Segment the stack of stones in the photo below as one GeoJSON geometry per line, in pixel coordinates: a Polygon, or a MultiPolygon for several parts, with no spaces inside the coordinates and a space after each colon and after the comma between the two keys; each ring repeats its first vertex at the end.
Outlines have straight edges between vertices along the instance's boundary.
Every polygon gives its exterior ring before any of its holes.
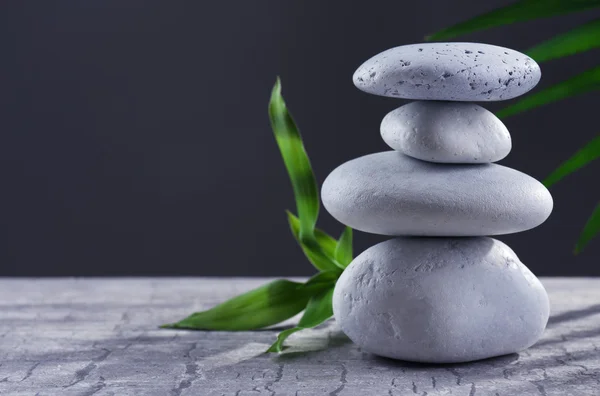
{"type": "Polygon", "coordinates": [[[328,176],[321,190],[324,207],[340,222],[362,231],[396,237],[367,249],[354,260],[338,280],[333,299],[334,314],[343,331],[364,350],[383,356],[411,361],[438,363],[464,362],[518,352],[534,344],[540,337],[548,321],[549,301],[543,286],[507,245],[487,236],[521,232],[539,226],[550,214],[554,202],[544,185],[524,173],[493,163],[505,157],[511,149],[511,138],[504,124],[489,111],[471,102],[505,100],[524,94],[536,85],[541,75],[538,65],[524,54],[497,46],[469,43],[431,43],[402,46],[385,51],[365,62],[354,74],[354,83],[359,89],[372,94],[416,100],[389,113],[382,121],[381,132],[384,141],[394,150],[367,155],[342,164],[328,176]]]}

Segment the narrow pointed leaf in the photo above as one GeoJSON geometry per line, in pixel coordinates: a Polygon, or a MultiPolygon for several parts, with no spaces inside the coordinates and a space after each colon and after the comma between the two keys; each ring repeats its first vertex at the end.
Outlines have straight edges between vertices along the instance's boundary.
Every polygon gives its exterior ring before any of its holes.
{"type": "Polygon", "coordinates": [[[344,268],[349,265],[353,258],[353,247],[352,249],[353,241],[353,231],[351,227],[346,227],[341,235],[336,247],[335,256],[336,261],[344,266],[344,268]]]}
{"type": "Polygon", "coordinates": [[[566,176],[583,167],[594,160],[600,157],[600,135],[599,135],[562,164],[543,181],[544,185],[548,188],[566,176]]]}
{"type": "Polygon", "coordinates": [[[315,229],[313,236],[304,235],[304,239],[300,239],[300,220],[288,211],[288,221],[293,234],[308,260],[312,263],[314,267],[321,271],[343,270],[343,266],[335,261],[335,249],[337,245],[337,241],[320,230],[315,229]]]}
{"type": "Polygon", "coordinates": [[[600,0],[520,0],[509,5],[478,16],[450,27],[442,30],[427,37],[428,40],[443,40],[473,32],[493,27],[504,25],[556,15],[561,15],[596,7],[600,7],[600,0]]]}
{"type": "Polygon", "coordinates": [[[316,268],[321,271],[340,271],[344,269],[343,265],[339,263],[333,258],[325,254],[315,239],[311,238],[306,238],[298,241],[302,249],[306,256],[313,265],[316,268]]]}
{"type": "Polygon", "coordinates": [[[272,128],[293,187],[297,208],[298,216],[300,220],[300,234],[304,239],[304,235],[311,238],[317,220],[319,209],[319,200],[317,184],[308,156],[306,152],[298,129],[287,108],[281,93],[281,85],[278,78],[273,88],[269,106],[269,114],[272,128]]]}
{"type": "Polygon", "coordinates": [[[278,353],[282,352],[285,348],[284,349],[283,343],[289,336],[303,329],[299,327],[292,327],[294,328],[287,329],[279,333],[278,333],[276,341],[267,349],[266,353],[278,353]]]}
{"type": "MultiPolygon", "coordinates": [[[[316,317],[319,317],[319,312],[327,308],[327,300],[322,304],[320,305],[315,301],[323,299],[318,295],[312,298],[308,304],[303,318],[297,327],[287,329],[278,334],[276,342],[269,348],[267,352],[281,352],[283,349],[283,342],[292,334],[305,328],[310,323],[309,320],[315,320],[316,317]],[[301,323],[305,327],[300,327],[301,323]]],[[[331,271],[319,273],[309,279],[303,286],[311,291],[317,290],[321,293],[332,292],[339,274],[331,271]]],[[[318,324],[327,319],[325,319],[317,323],[318,324]]],[[[327,316],[327,311],[326,314],[321,316],[327,316]]],[[[327,318],[333,314],[331,313],[327,318]]]]}
{"type": "Polygon", "coordinates": [[[575,252],[576,254],[580,253],[583,249],[593,237],[600,233],[600,202],[596,207],[590,218],[588,220],[576,245],[575,252]]]}
{"type": "Polygon", "coordinates": [[[206,311],[195,313],[176,323],[162,326],[163,328],[240,331],[258,329],[279,323],[301,312],[307,304],[312,294],[316,293],[315,289],[310,289],[303,288],[303,284],[286,280],[277,280],[233,298],[206,311]]]}
{"type": "Polygon", "coordinates": [[[589,50],[595,48],[600,47],[600,18],[591,21],[565,33],[556,36],[524,52],[529,56],[539,63],[550,60],[571,55],[589,50]]]}
{"type": "Polygon", "coordinates": [[[334,287],[336,282],[339,277],[341,273],[340,271],[325,271],[317,274],[310,278],[302,287],[309,289],[309,293],[314,294],[315,291],[319,291],[334,287]]]}
{"type": "Polygon", "coordinates": [[[332,299],[334,288],[329,288],[331,289],[325,290],[311,298],[301,319],[298,326],[284,331],[278,334],[276,342],[266,351],[269,352],[281,352],[285,349],[283,345],[284,341],[292,334],[303,329],[315,327],[332,317],[333,313],[332,303],[332,299]]]}
{"type": "Polygon", "coordinates": [[[499,118],[505,118],[540,106],[600,88],[600,66],[598,66],[560,83],[545,89],[529,95],[496,113],[499,118]]]}
{"type": "Polygon", "coordinates": [[[310,299],[305,312],[299,322],[299,327],[304,328],[310,328],[315,327],[333,316],[332,300],[334,288],[330,288],[322,291],[310,299]]]}
{"type": "MultiPolygon", "coordinates": [[[[337,242],[334,238],[327,234],[323,231],[315,227],[314,234],[315,238],[317,242],[327,256],[334,258],[335,256],[335,250],[337,246],[337,242]]],[[[287,212],[288,218],[288,222],[295,238],[298,242],[300,239],[300,221],[295,215],[288,211],[287,212]]]]}

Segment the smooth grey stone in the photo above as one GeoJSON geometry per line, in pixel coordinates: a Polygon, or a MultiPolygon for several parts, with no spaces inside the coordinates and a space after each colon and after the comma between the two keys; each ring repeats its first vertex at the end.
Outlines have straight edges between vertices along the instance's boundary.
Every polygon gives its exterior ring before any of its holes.
{"type": "Polygon", "coordinates": [[[496,164],[480,164],[464,165],[438,164],[417,160],[395,151],[390,151],[367,155],[347,162],[334,170],[326,179],[322,187],[322,201],[327,211],[340,222],[358,230],[378,234],[390,235],[437,236],[467,236],[496,235],[514,233],[533,228],[544,222],[551,213],[553,202],[550,193],[540,182],[519,171],[496,164]]]}
{"type": "Polygon", "coordinates": [[[418,100],[488,101],[506,100],[522,95],[532,89],[539,81],[541,77],[540,68],[534,60],[522,53],[498,46],[478,43],[424,43],[396,47],[385,51],[371,58],[357,69],[353,77],[354,84],[363,91],[377,95],[418,100]]]}
{"type": "Polygon", "coordinates": [[[434,363],[452,363],[476,360],[518,352],[532,346],[541,336],[549,317],[549,300],[544,287],[508,246],[497,240],[485,237],[468,238],[395,238],[371,247],[357,257],[345,270],[336,284],[333,299],[334,316],[345,334],[364,350],[382,356],[410,361],[434,363]]]}
{"type": "Polygon", "coordinates": [[[392,148],[412,157],[431,162],[446,163],[486,163],[498,161],[507,156],[512,146],[510,134],[506,127],[493,113],[474,103],[429,101],[416,101],[405,105],[387,114],[381,124],[381,135],[384,141],[392,148]]]}

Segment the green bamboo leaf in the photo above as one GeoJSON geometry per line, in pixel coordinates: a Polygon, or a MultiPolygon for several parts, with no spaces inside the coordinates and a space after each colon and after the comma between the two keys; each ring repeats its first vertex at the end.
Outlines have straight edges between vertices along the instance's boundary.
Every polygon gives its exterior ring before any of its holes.
{"type": "Polygon", "coordinates": [[[344,268],[349,265],[353,258],[353,247],[352,249],[353,241],[353,231],[351,227],[346,227],[341,235],[337,245],[335,253],[335,257],[336,261],[344,266],[344,268]]]}
{"type": "Polygon", "coordinates": [[[561,15],[596,7],[600,7],[600,0],[520,0],[509,5],[475,17],[471,19],[442,30],[427,37],[427,39],[432,41],[449,39],[461,35],[493,27],[504,25],[556,15],[561,15]]]}
{"type": "Polygon", "coordinates": [[[529,56],[539,63],[550,60],[571,55],[589,50],[600,46],[600,18],[591,21],[565,33],[556,36],[524,52],[529,56]]]}
{"type": "Polygon", "coordinates": [[[306,282],[304,283],[303,288],[309,289],[309,293],[313,293],[315,291],[319,291],[327,289],[335,286],[335,284],[341,273],[342,272],[335,270],[337,271],[328,271],[320,272],[312,277],[306,282]]]}
{"type": "Polygon", "coordinates": [[[195,313],[178,322],[161,326],[165,328],[203,330],[220,330],[235,331],[254,330],[279,323],[299,313],[304,309],[312,295],[323,290],[323,288],[305,288],[304,284],[285,280],[276,280],[267,284],[226,301],[206,311],[195,313]]]}
{"type": "Polygon", "coordinates": [[[553,102],[600,88],[600,66],[586,71],[576,76],[545,89],[529,95],[496,113],[499,118],[504,118],[553,102]]]}
{"type": "Polygon", "coordinates": [[[298,216],[300,220],[300,239],[312,238],[319,211],[319,199],[317,183],[299,131],[292,117],[287,108],[281,93],[281,85],[279,77],[274,86],[269,104],[269,114],[272,128],[293,187],[297,208],[298,216]]]}
{"type": "Polygon", "coordinates": [[[308,260],[312,263],[314,267],[321,271],[339,271],[344,267],[335,261],[335,247],[337,243],[335,240],[323,232],[315,230],[314,237],[305,237],[304,239],[300,239],[299,231],[299,219],[288,211],[288,221],[293,234],[308,260]],[[333,242],[333,248],[329,246],[333,242]]]}
{"type": "Polygon", "coordinates": [[[344,267],[334,259],[326,255],[321,248],[315,239],[305,239],[299,242],[301,247],[306,256],[309,260],[315,267],[321,271],[336,271],[341,272],[344,267]]]}
{"type": "MultiPolygon", "coordinates": [[[[323,231],[315,227],[314,234],[317,242],[325,254],[329,257],[334,258],[335,256],[335,250],[337,246],[337,242],[334,238],[327,234],[323,231]]],[[[300,242],[300,221],[295,215],[288,211],[286,211],[288,217],[288,221],[291,230],[296,240],[300,242]]]]}
{"type": "Polygon", "coordinates": [[[600,135],[599,135],[587,144],[570,158],[562,164],[543,181],[543,184],[547,187],[549,187],[568,175],[583,167],[594,160],[600,157],[600,135]]]}
{"type": "Polygon", "coordinates": [[[600,202],[596,207],[590,218],[588,220],[576,245],[575,254],[580,253],[590,240],[600,232],[600,202]]]}
{"type": "Polygon", "coordinates": [[[300,320],[298,326],[302,328],[310,328],[315,327],[333,316],[332,300],[334,289],[333,287],[326,290],[323,290],[311,298],[307,306],[304,314],[300,320]]]}
{"type": "Polygon", "coordinates": [[[285,348],[284,349],[283,343],[289,336],[303,329],[299,327],[292,327],[294,328],[287,329],[279,333],[278,333],[276,341],[267,349],[266,353],[278,353],[282,352],[285,348]]]}
{"type": "Polygon", "coordinates": [[[266,351],[269,352],[281,352],[285,349],[282,343],[292,334],[301,330],[314,327],[322,323],[331,318],[333,314],[332,299],[334,289],[332,288],[323,291],[311,298],[301,319],[298,326],[284,331],[278,334],[276,342],[266,351]]]}

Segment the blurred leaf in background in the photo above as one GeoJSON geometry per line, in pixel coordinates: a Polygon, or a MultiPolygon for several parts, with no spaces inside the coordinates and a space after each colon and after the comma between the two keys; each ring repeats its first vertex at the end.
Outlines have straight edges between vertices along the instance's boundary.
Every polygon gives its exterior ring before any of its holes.
{"type": "Polygon", "coordinates": [[[433,41],[446,40],[462,35],[490,28],[504,25],[558,15],[563,15],[596,7],[600,7],[600,0],[520,0],[509,5],[475,17],[442,30],[426,37],[427,40],[433,41]]]}
{"type": "MultiPolygon", "coordinates": [[[[428,40],[446,40],[462,35],[494,27],[552,16],[566,15],[575,12],[600,8],[600,0],[520,0],[509,5],[483,14],[435,33],[427,37],[428,40]]],[[[539,63],[580,53],[600,47],[600,17],[579,25],[567,32],[559,34],[524,52],[539,63]]],[[[600,65],[538,92],[530,94],[498,112],[498,117],[505,118],[551,103],[600,88],[600,65]]],[[[544,183],[549,187],[567,175],[584,166],[600,156],[600,134],[550,175],[544,183]]],[[[598,206],[587,222],[575,248],[576,253],[580,252],[589,241],[600,232],[600,210],[598,206]]]]}

